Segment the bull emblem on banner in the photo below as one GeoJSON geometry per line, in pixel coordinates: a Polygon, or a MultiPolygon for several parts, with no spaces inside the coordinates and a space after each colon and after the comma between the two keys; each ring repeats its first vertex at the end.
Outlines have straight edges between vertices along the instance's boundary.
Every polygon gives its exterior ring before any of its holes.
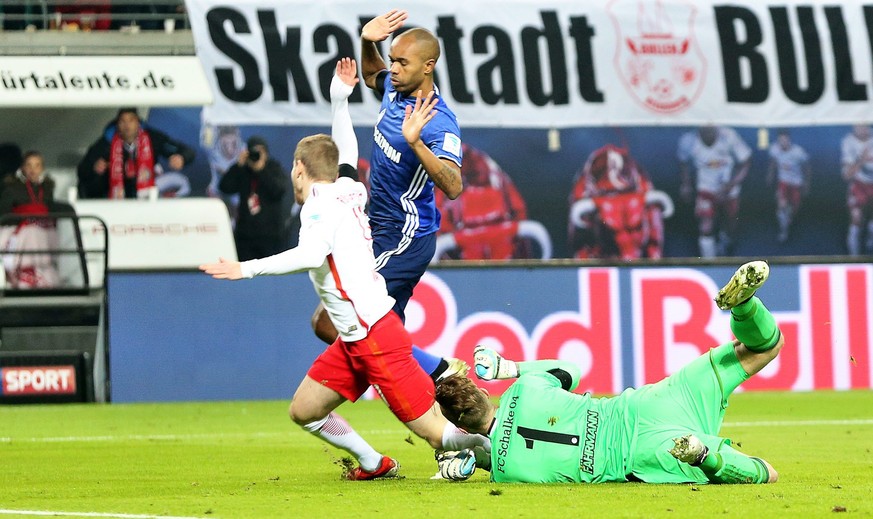
{"type": "Polygon", "coordinates": [[[693,25],[696,9],[692,4],[683,2],[670,2],[666,7],[661,1],[631,0],[616,0],[609,5],[609,13],[615,25],[617,46],[615,64],[618,74],[628,91],[649,110],[658,113],[678,113],[693,105],[703,88],[705,80],[706,61],[694,36],[693,25]],[[633,15],[628,14],[636,10],[636,22],[634,32],[628,32],[633,26],[619,24],[619,20],[635,19],[633,15]]]}

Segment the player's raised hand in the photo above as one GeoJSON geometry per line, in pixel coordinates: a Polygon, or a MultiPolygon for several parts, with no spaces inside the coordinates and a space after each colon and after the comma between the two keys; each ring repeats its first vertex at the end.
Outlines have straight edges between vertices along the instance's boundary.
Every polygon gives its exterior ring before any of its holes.
{"type": "Polygon", "coordinates": [[[418,90],[414,107],[406,105],[404,120],[402,124],[402,132],[406,141],[411,145],[420,139],[421,132],[423,128],[437,113],[435,107],[439,99],[435,95],[434,91],[429,92],[426,97],[422,100],[422,91],[418,90]]]}
{"type": "Polygon", "coordinates": [[[350,96],[355,86],[359,81],[356,62],[354,59],[346,57],[338,60],[335,73],[330,84],[330,97],[332,102],[342,101],[350,96]]]}
{"type": "Polygon", "coordinates": [[[231,261],[224,258],[219,258],[219,263],[204,264],[199,266],[200,270],[216,279],[220,279],[237,280],[242,279],[241,264],[237,261],[231,261]]]}
{"type": "Polygon", "coordinates": [[[484,380],[498,380],[516,378],[518,375],[518,368],[516,362],[504,358],[498,353],[495,350],[481,346],[477,346],[474,350],[474,367],[477,377],[484,380]]]}
{"type": "Polygon", "coordinates": [[[361,35],[362,39],[373,42],[385,40],[391,34],[403,25],[408,16],[408,12],[404,10],[393,9],[387,13],[374,18],[364,25],[361,35]]]}

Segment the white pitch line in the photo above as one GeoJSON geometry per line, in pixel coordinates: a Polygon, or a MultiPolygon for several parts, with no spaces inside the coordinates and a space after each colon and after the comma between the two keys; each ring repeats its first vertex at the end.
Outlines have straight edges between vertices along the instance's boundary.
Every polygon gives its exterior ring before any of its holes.
{"type": "MultiPolygon", "coordinates": [[[[226,433],[204,434],[184,434],[172,435],[168,434],[146,435],[111,435],[89,436],[43,437],[0,437],[0,444],[20,442],[25,443],[55,443],[141,441],[185,441],[260,438],[280,438],[289,437],[297,431],[270,433],[226,433]]],[[[782,427],[815,426],[860,425],[873,425],[873,418],[866,419],[818,420],[776,421],[749,421],[723,422],[724,427],[782,427]]],[[[405,429],[391,429],[387,430],[373,430],[359,431],[365,436],[409,434],[405,429]]]]}
{"type": "Polygon", "coordinates": [[[723,425],[728,426],[747,427],[751,426],[772,427],[797,426],[816,426],[839,425],[869,425],[873,424],[873,419],[845,419],[843,420],[808,420],[786,421],[757,421],[735,422],[724,422],[723,425]]]}
{"type": "MultiPolygon", "coordinates": [[[[42,437],[0,437],[0,444],[17,442],[36,443],[98,442],[135,441],[179,441],[202,440],[233,439],[264,438],[282,438],[289,437],[300,432],[295,430],[286,432],[264,433],[224,433],[182,434],[174,435],[166,434],[144,435],[110,435],[88,436],[42,437]]],[[[395,434],[409,434],[408,430],[402,429],[394,430],[379,430],[359,431],[367,436],[395,434]]]]}
{"type": "Polygon", "coordinates": [[[87,512],[41,511],[43,510],[18,510],[0,509],[0,515],[19,515],[42,516],[90,517],[128,519],[202,519],[198,517],[172,516],[164,516],[137,514],[111,513],[87,512]]]}

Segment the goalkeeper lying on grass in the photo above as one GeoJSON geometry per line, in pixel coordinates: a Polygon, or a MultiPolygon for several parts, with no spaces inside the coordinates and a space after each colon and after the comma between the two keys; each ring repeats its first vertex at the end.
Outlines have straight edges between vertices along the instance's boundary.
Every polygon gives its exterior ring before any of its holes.
{"type": "MultiPolygon", "coordinates": [[[[761,260],[742,265],[715,299],[719,308],[731,311],[731,329],[737,339],[712,349],[663,381],[628,390],[613,398],[599,398],[569,392],[577,387],[581,373],[574,364],[558,361],[515,362],[502,358],[497,352],[479,346],[475,353],[476,375],[485,380],[518,378],[496,405],[467,377],[451,376],[436,385],[436,398],[446,418],[465,431],[489,435],[491,442],[490,460],[480,458],[480,468],[490,461],[491,479],[497,482],[577,482],[588,483],[638,481],[653,483],[774,483],[778,476],[772,466],[762,459],[746,456],[733,448],[729,439],[718,437],[730,393],[774,359],[785,342],[772,314],[754,294],[767,278],[770,267],[761,260]]],[[[443,454],[438,458],[443,478],[461,480],[472,475],[476,467],[474,452],[468,450],[443,454]]]]}

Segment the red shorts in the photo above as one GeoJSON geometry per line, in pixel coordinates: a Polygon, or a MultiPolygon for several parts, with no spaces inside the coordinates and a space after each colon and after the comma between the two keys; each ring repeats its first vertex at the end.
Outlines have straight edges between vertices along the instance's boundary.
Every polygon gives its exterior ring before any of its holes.
{"type": "Polygon", "coordinates": [[[864,209],[872,205],[873,205],[873,184],[868,184],[860,182],[851,182],[849,188],[847,204],[850,209],[864,209]]]}
{"type": "Polygon", "coordinates": [[[412,355],[412,339],[394,311],[390,311],[371,328],[368,336],[361,340],[347,343],[338,338],[315,361],[307,374],[312,379],[335,391],[350,401],[356,401],[372,384],[396,417],[405,423],[420,417],[431,408],[434,402],[434,385],[432,380],[422,369],[412,355]]]}
{"type": "Polygon", "coordinates": [[[724,199],[720,199],[715,193],[700,191],[697,196],[695,210],[695,215],[699,218],[714,218],[720,213],[723,218],[733,219],[738,215],[739,209],[739,198],[731,197],[724,199]]]}
{"type": "Polygon", "coordinates": [[[779,182],[777,188],[777,199],[783,201],[795,210],[799,208],[802,196],[802,187],[795,185],[782,182],[779,182]]]}

